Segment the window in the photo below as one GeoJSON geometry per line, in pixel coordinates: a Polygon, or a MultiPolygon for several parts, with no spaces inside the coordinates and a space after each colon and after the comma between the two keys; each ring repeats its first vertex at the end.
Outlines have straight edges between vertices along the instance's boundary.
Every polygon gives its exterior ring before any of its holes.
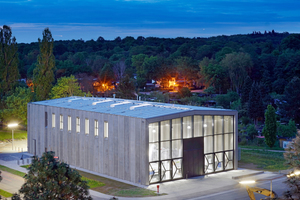
{"type": "Polygon", "coordinates": [[[106,120],[104,123],[104,138],[108,138],[108,123],[106,120]]]}
{"type": "Polygon", "coordinates": [[[52,113],[52,126],[54,129],[55,125],[55,115],[56,114],[52,113]]]}
{"type": "Polygon", "coordinates": [[[48,125],[48,116],[46,111],[45,113],[45,127],[49,126],[48,125]]]}
{"type": "Polygon", "coordinates": [[[71,116],[68,116],[68,131],[71,131],[71,116]]]}
{"type": "Polygon", "coordinates": [[[63,128],[63,115],[60,115],[60,130],[64,129],[63,128]]]}
{"type": "Polygon", "coordinates": [[[86,118],[85,121],[85,134],[89,134],[89,119],[86,118]]]}
{"type": "Polygon", "coordinates": [[[98,130],[99,132],[98,127],[98,122],[96,119],[94,122],[94,135],[97,136],[98,136],[98,130]]]}
{"type": "Polygon", "coordinates": [[[76,132],[79,133],[80,131],[80,118],[78,117],[76,117],[76,132]]]}

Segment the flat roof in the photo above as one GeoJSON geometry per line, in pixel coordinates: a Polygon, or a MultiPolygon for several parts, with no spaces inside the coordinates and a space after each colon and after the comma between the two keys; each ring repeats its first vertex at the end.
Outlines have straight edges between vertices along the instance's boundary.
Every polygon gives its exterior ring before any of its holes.
{"type": "Polygon", "coordinates": [[[138,118],[143,118],[145,119],[159,117],[173,114],[177,114],[189,111],[230,111],[237,112],[232,110],[216,108],[193,106],[155,102],[143,101],[112,98],[85,97],[79,97],[74,96],[68,97],[48,100],[36,102],[31,102],[31,104],[35,104],[56,107],[65,108],[103,113],[118,115],[127,116],[138,118]]]}

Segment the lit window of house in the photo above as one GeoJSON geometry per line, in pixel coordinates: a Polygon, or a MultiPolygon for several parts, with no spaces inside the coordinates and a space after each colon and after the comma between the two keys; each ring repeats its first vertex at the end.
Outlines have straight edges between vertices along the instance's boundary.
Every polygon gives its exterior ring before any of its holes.
{"type": "Polygon", "coordinates": [[[104,123],[104,138],[108,138],[108,123],[106,120],[104,123]]]}
{"type": "Polygon", "coordinates": [[[94,135],[97,136],[98,136],[98,130],[99,132],[98,125],[98,120],[95,120],[94,123],[94,135]]]}

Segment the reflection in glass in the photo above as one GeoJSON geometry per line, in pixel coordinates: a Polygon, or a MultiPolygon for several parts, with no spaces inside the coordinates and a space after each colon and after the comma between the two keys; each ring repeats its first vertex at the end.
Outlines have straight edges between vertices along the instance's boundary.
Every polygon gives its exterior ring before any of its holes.
{"type": "Polygon", "coordinates": [[[161,160],[169,159],[171,158],[170,153],[170,141],[166,141],[168,142],[161,142],[161,152],[160,150],[161,155],[159,156],[161,156],[161,160]]]}
{"type": "Polygon", "coordinates": [[[213,125],[212,116],[204,116],[204,125],[203,123],[204,131],[204,136],[212,135],[213,133],[213,125]]]}
{"type": "Polygon", "coordinates": [[[194,118],[194,137],[202,137],[203,135],[203,120],[202,122],[203,116],[197,115],[195,115],[194,118]]]}
{"type": "Polygon", "coordinates": [[[233,133],[229,134],[224,134],[224,149],[227,150],[233,150],[233,133]]]}
{"type": "Polygon", "coordinates": [[[172,143],[172,158],[175,158],[182,157],[182,150],[183,152],[182,147],[182,140],[173,140],[172,143]]]}
{"type": "Polygon", "coordinates": [[[211,153],[213,152],[213,136],[208,136],[204,137],[204,154],[211,153]]]}
{"type": "Polygon", "coordinates": [[[214,116],[214,134],[222,134],[223,132],[223,116],[214,116]]]}
{"type": "Polygon", "coordinates": [[[170,180],[171,178],[171,162],[170,160],[168,161],[162,161],[161,164],[161,170],[162,180],[170,180]]]}
{"type": "Polygon", "coordinates": [[[149,142],[158,142],[158,123],[152,123],[150,124],[149,125],[149,142]]]}
{"type": "Polygon", "coordinates": [[[214,135],[214,150],[215,152],[222,151],[223,151],[223,135],[214,135]]]}
{"type": "Polygon", "coordinates": [[[158,145],[160,144],[156,143],[150,143],[149,146],[149,162],[156,161],[158,161],[159,160],[158,153],[159,146],[158,145]]]}
{"type": "Polygon", "coordinates": [[[224,133],[229,133],[233,132],[234,128],[233,130],[233,116],[224,116],[224,133]]]}
{"type": "Polygon", "coordinates": [[[166,121],[161,121],[161,125],[160,123],[161,129],[161,134],[160,132],[161,136],[161,141],[168,140],[170,140],[170,121],[168,120],[166,121]]]}
{"type": "Polygon", "coordinates": [[[228,151],[230,152],[225,152],[225,168],[226,170],[231,169],[233,169],[233,151],[228,151]]]}
{"type": "Polygon", "coordinates": [[[192,117],[190,116],[186,117],[183,117],[183,138],[191,138],[192,136],[192,117]]]}
{"type": "Polygon", "coordinates": [[[152,183],[160,181],[159,165],[159,163],[157,162],[155,163],[149,163],[149,179],[150,183],[152,183]]]}
{"type": "Polygon", "coordinates": [[[209,155],[205,155],[205,167],[204,172],[205,170],[205,174],[210,173],[214,171],[213,160],[213,154],[207,154],[209,155]]]}
{"type": "Polygon", "coordinates": [[[215,156],[215,171],[222,171],[223,169],[223,153],[216,153],[215,156]]]}
{"type": "Polygon", "coordinates": [[[173,179],[180,178],[182,178],[182,159],[175,159],[177,160],[173,160],[172,167],[173,165],[173,179]]]}
{"type": "Polygon", "coordinates": [[[172,119],[172,139],[181,139],[181,118],[175,118],[177,119],[172,119]]]}

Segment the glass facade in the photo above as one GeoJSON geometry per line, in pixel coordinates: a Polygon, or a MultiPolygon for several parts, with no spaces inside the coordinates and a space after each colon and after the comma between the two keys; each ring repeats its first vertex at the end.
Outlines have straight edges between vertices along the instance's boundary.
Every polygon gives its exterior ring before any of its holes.
{"type": "Polygon", "coordinates": [[[203,162],[204,170],[201,174],[206,174],[233,169],[234,143],[234,116],[208,115],[193,115],[195,116],[190,116],[163,121],[153,123],[149,124],[149,180],[150,184],[165,181],[183,178],[182,170],[183,162],[183,140],[188,138],[203,137],[204,145],[203,149],[204,155],[203,162]]]}

